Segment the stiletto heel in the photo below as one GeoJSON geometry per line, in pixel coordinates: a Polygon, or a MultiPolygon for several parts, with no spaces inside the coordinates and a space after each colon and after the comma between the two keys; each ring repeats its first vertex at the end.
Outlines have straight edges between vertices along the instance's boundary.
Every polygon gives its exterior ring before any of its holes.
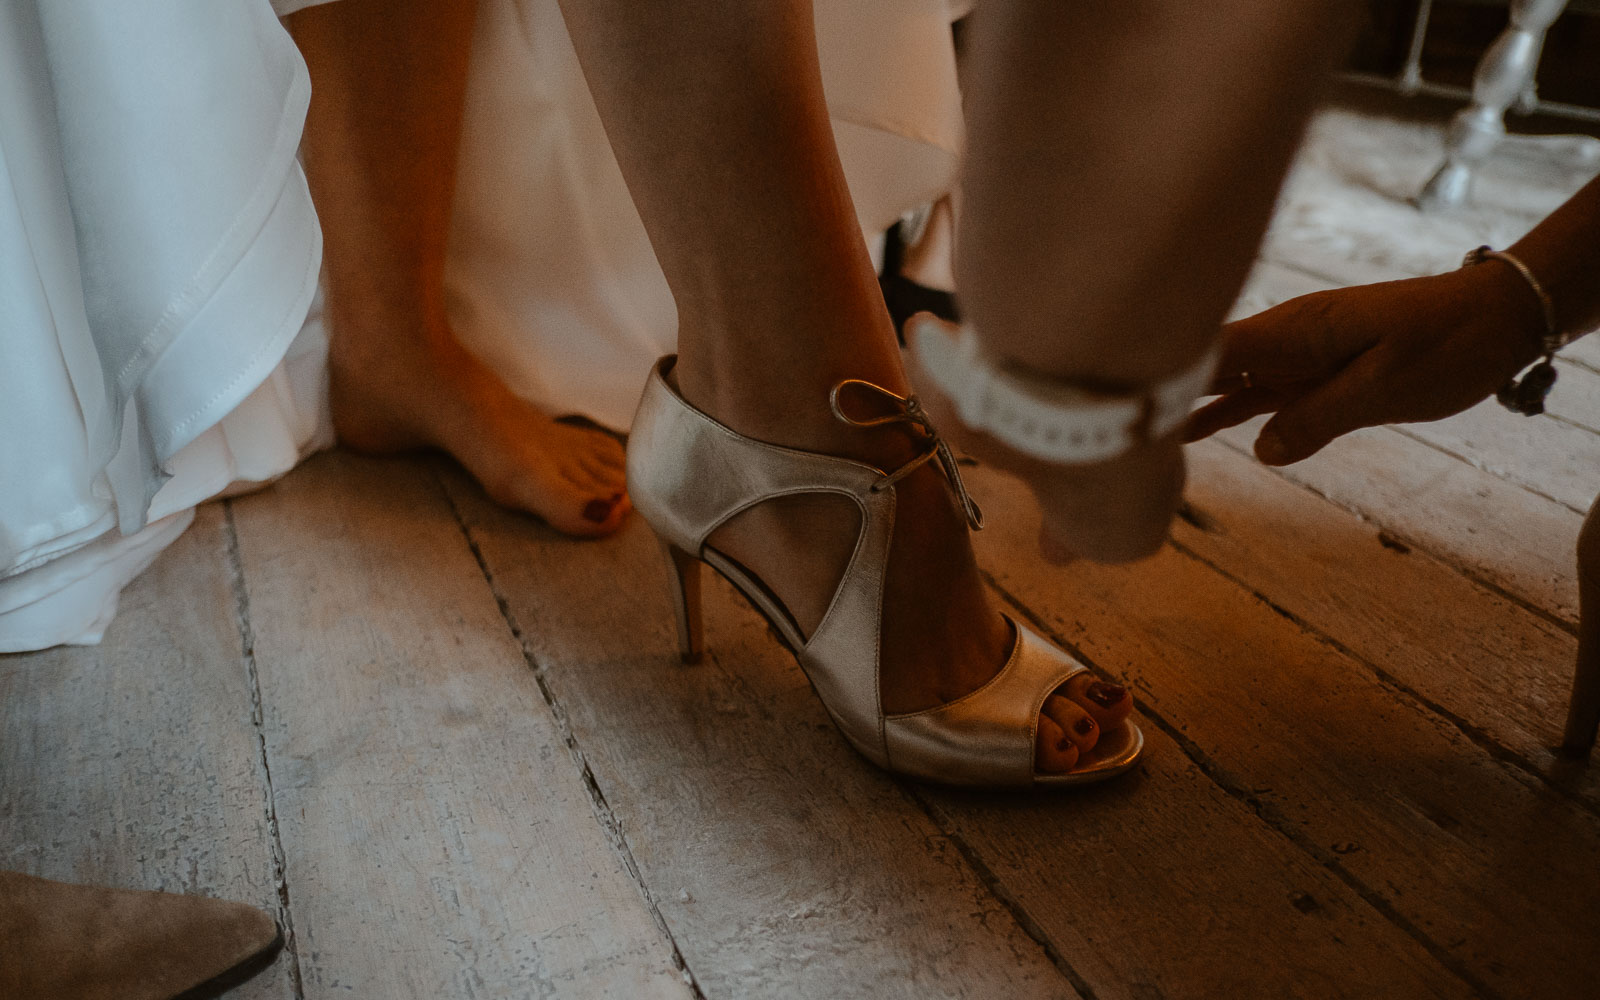
{"type": "Polygon", "coordinates": [[[703,640],[701,602],[701,560],[663,539],[661,547],[671,569],[675,585],[671,589],[673,594],[681,660],[686,664],[698,664],[703,656],[703,640]]]}
{"type": "Polygon", "coordinates": [[[1036,774],[1034,760],[1040,712],[1047,697],[1086,667],[1014,619],[1011,654],[998,673],[978,689],[950,703],[923,711],[889,715],[882,712],[879,689],[883,592],[896,515],[896,484],[925,464],[937,461],[974,529],[982,522],[976,505],[966,493],[955,458],[930,425],[917,402],[868,383],[852,383],[873,394],[890,414],[865,421],[850,418],[838,404],[842,384],[834,390],[834,413],[842,421],[858,426],[903,423],[916,427],[923,448],[917,457],[892,473],[848,459],[767,444],[739,434],[691,406],[668,381],[676,358],[667,356],[652,371],[631,430],[627,460],[629,490],[636,510],[656,532],[676,576],[675,596],[681,649],[687,660],[699,657],[701,646],[699,575],[706,563],[740,590],[793,652],[841,733],[864,755],[883,768],[916,777],[958,785],[1070,785],[1102,780],[1133,768],[1143,746],[1143,734],[1130,720],[1108,728],[1073,770],[1060,774],[1036,774]],[[705,543],[722,524],[768,499],[807,494],[842,496],[852,501],[860,517],[856,545],[822,620],[807,637],[768,586],[745,567],[705,543]]]}

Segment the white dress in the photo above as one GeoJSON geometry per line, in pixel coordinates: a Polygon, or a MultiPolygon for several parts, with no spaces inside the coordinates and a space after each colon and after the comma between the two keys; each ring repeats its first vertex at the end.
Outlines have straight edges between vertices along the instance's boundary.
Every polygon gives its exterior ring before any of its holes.
{"type": "MultiPolygon", "coordinates": [[[[326,404],[326,336],[314,301],[321,243],[295,153],[310,89],[304,65],[275,16],[316,0],[139,0],[6,0],[0,23],[0,652],[98,640],[115,610],[117,592],[188,525],[194,505],[208,497],[273,479],[330,438],[326,404]]],[[[674,348],[676,320],[672,300],[605,138],[554,0],[485,0],[476,33],[448,275],[452,317],[463,340],[523,395],[554,413],[581,413],[625,429],[652,360],[674,348]]],[[[962,136],[950,22],[960,9],[949,0],[815,0],[819,45],[836,136],[864,232],[872,235],[953,185],[962,136]]]]}
{"type": "Polygon", "coordinates": [[[306,324],[320,265],[320,233],[296,154],[310,89],[304,63],[266,0],[211,3],[180,0],[9,0],[0,7],[0,652],[97,639],[114,610],[117,591],[186,526],[193,504],[239,480],[265,480],[286,470],[316,435],[317,330],[296,346],[294,363],[283,363],[306,324]]]}

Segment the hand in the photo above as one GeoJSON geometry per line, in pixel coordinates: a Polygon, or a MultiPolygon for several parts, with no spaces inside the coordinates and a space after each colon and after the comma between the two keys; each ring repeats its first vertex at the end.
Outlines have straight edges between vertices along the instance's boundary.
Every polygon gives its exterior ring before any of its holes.
{"type": "Polygon", "coordinates": [[[1490,261],[1444,274],[1308,294],[1224,327],[1222,358],[1211,390],[1222,396],[1192,415],[1184,438],[1193,442],[1264,413],[1274,413],[1254,443],[1258,459],[1271,466],[1304,460],[1341,435],[1363,427],[1441,419],[1471,407],[1489,395],[1537,357],[1543,328],[1538,301],[1512,268],[1490,261]]]}
{"type": "MultiPolygon", "coordinates": [[[[1062,565],[1079,556],[1099,562],[1123,564],[1156,553],[1165,540],[1182,494],[1184,468],[1178,432],[1142,445],[1111,460],[1090,465],[1061,465],[1040,461],[987,434],[966,428],[934,381],[922,375],[913,352],[911,380],[935,424],[956,448],[1024,480],[1036,495],[1044,515],[1039,550],[1050,561],[1062,565]]],[[[935,319],[927,314],[918,314],[908,322],[912,324],[935,319]]],[[[956,326],[934,320],[954,336],[956,326]]]]}

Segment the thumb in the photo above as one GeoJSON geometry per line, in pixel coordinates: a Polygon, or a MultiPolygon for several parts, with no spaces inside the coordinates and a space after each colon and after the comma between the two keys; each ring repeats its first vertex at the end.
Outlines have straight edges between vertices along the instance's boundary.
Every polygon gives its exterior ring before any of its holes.
{"type": "Polygon", "coordinates": [[[1338,437],[1355,430],[1385,422],[1377,407],[1382,391],[1378,365],[1370,351],[1360,357],[1337,376],[1283,408],[1263,427],[1255,443],[1256,456],[1265,464],[1276,466],[1292,464],[1310,457],[1338,437]]]}

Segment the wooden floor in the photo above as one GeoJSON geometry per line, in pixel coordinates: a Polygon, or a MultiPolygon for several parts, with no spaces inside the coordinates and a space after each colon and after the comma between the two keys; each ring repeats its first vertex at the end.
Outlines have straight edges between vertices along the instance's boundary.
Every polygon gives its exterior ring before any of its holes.
{"type": "MultiPolygon", "coordinates": [[[[1046,567],[1032,551],[1037,517],[1017,486],[979,467],[970,480],[993,525],[977,537],[983,566],[1011,610],[1136,691],[1149,748],[1137,772],[1111,784],[1060,796],[953,792],[893,779],[868,766],[839,737],[799,671],[751,611],[718,584],[707,609],[712,656],[695,668],[678,665],[660,557],[642,523],[603,543],[575,543],[493,505],[445,462],[322,455],[260,494],[202,508],[195,526],[130,590],[103,645],[0,658],[0,866],[53,877],[235,896],[276,910],[292,936],[279,961],[235,998],[809,997],[832,998],[1595,997],[1600,976],[1600,766],[1556,758],[1578,613],[1571,554],[1583,510],[1600,489],[1600,344],[1579,344],[1563,364],[1551,417],[1523,421],[1488,405],[1441,424],[1361,432],[1287,471],[1266,470],[1248,457],[1248,429],[1192,448],[1191,509],[1159,556],[1132,568],[1046,567]]],[[[1278,236],[1270,243],[1244,300],[1251,308],[1312,289],[1400,271],[1278,236]]]]}

